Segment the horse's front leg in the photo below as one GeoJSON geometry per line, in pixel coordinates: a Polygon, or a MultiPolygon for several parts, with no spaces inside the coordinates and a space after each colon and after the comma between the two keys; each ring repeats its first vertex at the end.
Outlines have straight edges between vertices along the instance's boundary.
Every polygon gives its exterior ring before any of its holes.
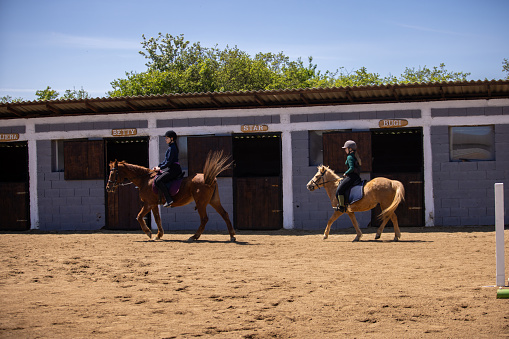
{"type": "Polygon", "coordinates": [[[328,221],[324,234],[323,238],[324,240],[328,238],[331,226],[334,222],[336,220],[344,213],[336,210],[328,221]]]}
{"type": "Polygon", "coordinates": [[[164,231],[162,227],[161,219],[158,205],[157,205],[152,208],[152,212],[158,229],[158,232],[156,236],[156,240],[158,240],[162,238],[164,234],[164,231]]]}
{"type": "Polygon", "coordinates": [[[144,231],[151,240],[152,237],[152,233],[150,229],[147,226],[145,222],[144,217],[150,210],[150,207],[145,204],[144,204],[141,210],[137,216],[137,220],[141,227],[143,231],[143,233],[144,231]]]}
{"type": "Polygon", "coordinates": [[[363,234],[360,229],[354,213],[352,212],[347,212],[348,216],[349,216],[356,231],[357,235],[353,242],[356,242],[360,240],[363,234]]]}

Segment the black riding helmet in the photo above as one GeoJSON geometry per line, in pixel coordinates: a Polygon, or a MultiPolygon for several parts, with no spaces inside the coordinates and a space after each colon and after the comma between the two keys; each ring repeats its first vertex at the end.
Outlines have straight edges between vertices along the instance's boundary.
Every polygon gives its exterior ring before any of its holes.
{"type": "Polygon", "coordinates": [[[177,134],[172,130],[170,130],[166,132],[164,136],[167,137],[173,138],[176,142],[177,136],[177,134]]]}

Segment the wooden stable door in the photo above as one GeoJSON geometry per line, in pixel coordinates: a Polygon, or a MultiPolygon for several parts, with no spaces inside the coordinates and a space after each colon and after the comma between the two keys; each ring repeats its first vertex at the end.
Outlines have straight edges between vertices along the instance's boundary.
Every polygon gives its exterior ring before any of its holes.
{"type": "Polygon", "coordinates": [[[362,172],[371,172],[372,168],[371,136],[371,132],[332,132],[328,133],[324,133],[322,137],[323,139],[323,155],[324,165],[328,166],[336,172],[336,174],[341,175],[345,172],[347,168],[345,164],[347,155],[343,147],[346,141],[351,140],[355,141],[357,145],[357,152],[360,157],[362,162],[361,169],[362,172]]]}
{"type": "Polygon", "coordinates": [[[21,182],[16,182],[12,183],[0,182],[0,231],[21,231],[30,229],[30,224],[28,218],[28,202],[27,204],[28,190],[27,183],[21,182]]]}
{"type": "MultiPolygon", "coordinates": [[[[414,226],[419,227],[424,226],[424,195],[424,185],[421,173],[373,173],[373,177],[385,177],[393,180],[397,180],[401,182],[405,189],[405,201],[399,205],[395,213],[398,219],[399,226],[414,226]]],[[[381,222],[378,217],[382,211],[379,205],[372,210],[372,217],[371,226],[377,227],[380,226],[381,222]]],[[[390,222],[389,225],[393,225],[390,222]]]]}
{"type": "Polygon", "coordinates": [[[28,155],[28,147],[26,142],[14,142],[10,143],[0,143],[0,158],[8,161],[2,166],[0,166],[0,231],[21,231],[30,229],[29,204],[28,155]]]}
{"type": "Polygon", "coordinates": [[[236,207],[235,205],[236,228],[244,230],[276,230],[282,228],[282,204],[280,190],[280,177],[251,177],[249,178],[235,178],[236,187],[235,194],[236,207]]]}
{"type": "Polygon", "coordinates": [[[283,228],[282,190],[281,183],[281,137],[279,133],[265,133],[261,134],[243,134],[235,135],[233,141],[233,154],[235,163],[234,174],[234,221],[236,229],[249,230],[275,230],[283,228]]]}
{"type": "MultiPolygon", "coordinates": [[[[112,193],[107,193],[107,223],[106,228],[116,230],[139,230],[140,226],[137,220],[137,216],[140,211],[143,204],[140,199],[138,190],[132,183],[124,186],[120,186],[112,193]]],[[[106,154],[107,164],[111,161],[117,160],[148,167],[148,139],[144,138],[124,138],[120,139],[110,139],[106,140],[106,154]]],[[[151,218],[149,213],[145,218],[146,223],[150,226],[151,218]]],[[[109,165],[108,168],[107,181],[109,172],[109,165]]]]}
{"type": "Polygon", "coordinates": [[[107,204],[107,228],[117,230],[138,230],[140,226],[136,219],[138,214],[142,207],[142,203],[139,197],[138,189],[133,184],[125,186],[119,186],[114,193],[108,193],[107,204]]]}

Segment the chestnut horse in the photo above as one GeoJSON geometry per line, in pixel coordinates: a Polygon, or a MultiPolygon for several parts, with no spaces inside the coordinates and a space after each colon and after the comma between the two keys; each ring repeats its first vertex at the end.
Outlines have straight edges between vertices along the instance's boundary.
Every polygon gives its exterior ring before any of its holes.
{"type": "MultiPolygon", "coordinates": [[[[383,221],[376,234],[375,239],[379,239],[388,221],[391,220],[393,224],[395,233],[394,241],[398,241],[401,235],[395,211],[398,206],[404,199],[404,187],[402,183],[396,180],[392,180],[382,177],[377,177],[368,182],[363,188],[363,198],[349,205],[345,212],[349,216],[356,231],[357,235],[354,241],[359,241],[362,236],[362,233],[355,217],[354,212],[361,212],[370,210],[380,204],[382,212],[378,217],[383,221]]],[[[336,207],[338,202],[335,195],[338,185],[342,179],[328,167],[322,165],[318,167],[318,171],[307,185],[307,190],[312,191],[317,188],[324,187],[331,201],[332,207],[336,207]]],[[[336,219],[344,213],[336,210],[328,221],[324,234],[324,239],[328,238],[331,226],[336,219]]]]}
{"type": "MultiPolygon", "coordinates": [[[[205,207],[209,204],[219,213],[226,223],[230,237],[230,241],[236,241],[235,233],[228,214],[221,204],[218,190],[217,175],[231,166],[231,161],[229,164],[229,157],[225,157],[222,152],[209,153],[205,163],[203,173],[199,173],[192,177],[185,177],[182,181],[179,192],[173,198],[174,201],[171,206],[176,207],[187,205],[194,200],[199,214],[201,222],[199,227],[195,234],[189,238],[189,241],[197,240],[203,232],[208,219],[205,207]]],[[[164,233],[162,226],[158,205],[164,203],[164,197],[160,202],[160,196],[153,191],[153,182],[157,173],[149,168],[115,160],[109,163],[110,172],[106,190],[112,192],[126,179],[137,186],[143,206],[137,217],[137,220],[143,230],[151,240],[152,232],[147,226],[143,218],[151,210],[155,219],[158,229],[156,240],[161,239],[164,233]]]]}

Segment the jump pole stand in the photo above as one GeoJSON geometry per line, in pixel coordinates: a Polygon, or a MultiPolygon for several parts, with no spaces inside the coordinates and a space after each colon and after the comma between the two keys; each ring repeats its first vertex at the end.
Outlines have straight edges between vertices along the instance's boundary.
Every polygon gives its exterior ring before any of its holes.
{"type": "Polygon", "coordinates": [[[503,183],[495,183],[494,187],[495,193],[495,220],[496,242],[496,286],[501,287],[506,286],[505,275],[505,268],[504,237],[504,187],[503,183]]]}

